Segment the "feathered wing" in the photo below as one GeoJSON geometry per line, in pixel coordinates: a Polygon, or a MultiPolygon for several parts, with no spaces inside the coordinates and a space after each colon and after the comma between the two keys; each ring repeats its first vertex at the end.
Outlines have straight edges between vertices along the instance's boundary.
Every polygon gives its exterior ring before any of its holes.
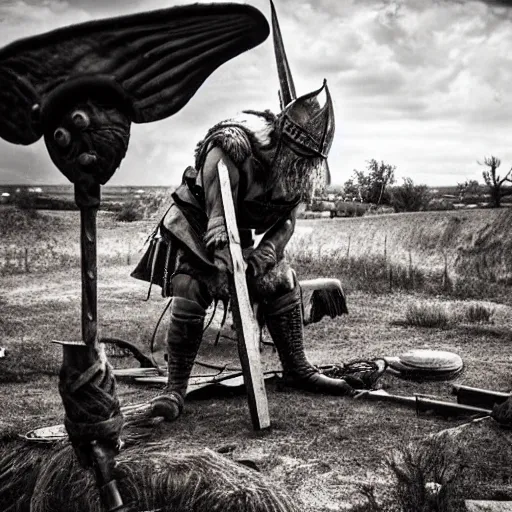
{"type": "Polygon", "coordinates": [[[14,42],[0,50],[0,136],[11,143],[30,145],[41,137],[41,130],[34,115],[34,105],[44,104],[44,98],[59,85],[71,80],[88,78],[87,87],[92,76],[102,81],[111,81],[123,94],[132,107],[132,122],[145,123],[163,119],[179,111],[190,99],[210,74],[223,63],[264,41],[269,33],[268,23],[260,11],[250,6],[227,3],[223,4],[196,4],[101,20],[70,26],[14,42]]]}
{"type": "Polygon", "coordinates": [[[348,313],[344,291],[339,280],[327,278],[320,278],[318,279],[306,280],[300,281],[300,284],[302,292],[304,312],[304,323],[307,324],[318,322],[325,316],[332,318],[348,313]]]}

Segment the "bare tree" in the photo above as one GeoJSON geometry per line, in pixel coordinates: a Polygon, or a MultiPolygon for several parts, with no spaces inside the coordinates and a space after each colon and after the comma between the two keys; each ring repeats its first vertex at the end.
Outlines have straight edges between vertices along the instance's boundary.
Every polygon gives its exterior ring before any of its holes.
{"type": "Polygon", "coordinates": [[[488,166],[488,170],[483,171],[482,176],[489,190],[491,198],[491,207],[498,208],[501,206],[501,199],[505,196],[512,194],[512,187],[504,186],[505,183],[512,183],[510,176],[512,172],[512,167],[502,179],[497,173],[497,169],[501,164],[501,160],[494,156],[489,157],[485,157],[483,164],[479,161],[478,164],[488,166]]]}

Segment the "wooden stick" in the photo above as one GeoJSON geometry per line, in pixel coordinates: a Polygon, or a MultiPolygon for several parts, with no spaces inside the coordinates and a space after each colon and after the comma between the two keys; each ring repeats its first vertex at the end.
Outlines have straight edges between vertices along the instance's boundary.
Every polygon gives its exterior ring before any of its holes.
{"type": "Polygon", "coordinates": [[[238,346],[246,388],[247,388],[249,407],[253,425],[256,430],[261,430],[270,427],[270,418],[259,349],[259,343],[257,327],[250,302],[245,273],[246,266],[243,257],[233,201],[229,172],[224,162],[220,161],[218,167],[221,194],[224,210],[229,249],[233,266],[234,288],[234,294],[232,307],[234,320],[237,327],[238,341],[238,346]]]}
{"type": "Polygon", "coordinates": [[[96,222],[97,208],[83,208],[80,210],[81,220],[81,231],[80,235],[81,249],[81,267],[82,289],[82,316],[81,320],[82,328],[82,335],[84,343],[90,346],[94,346],[97,342],[97,263],[96,222]]]}

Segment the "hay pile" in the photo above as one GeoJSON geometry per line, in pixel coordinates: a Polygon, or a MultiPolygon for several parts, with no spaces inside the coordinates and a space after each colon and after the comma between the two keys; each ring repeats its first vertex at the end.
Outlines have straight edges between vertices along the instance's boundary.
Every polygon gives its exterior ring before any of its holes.
{"type": "MultiPolygon", "coordinates": [[[[201,511],[244,512],[295,512],[299,510],[286,493],[274,486],[259,473],[210,450],[191,453],[170,453],[164,441],[130,448],[122,452],[117,459],[116,477],[124,503],[130,506],[130,512],[197,512],[201,511]]],[[[96,486],[91,472],[83,470],[78,464],[72,448],[68,443],[54,448],[9,443],[0,452],[0,503],[2,512],[103,512],[96,486]]]]}

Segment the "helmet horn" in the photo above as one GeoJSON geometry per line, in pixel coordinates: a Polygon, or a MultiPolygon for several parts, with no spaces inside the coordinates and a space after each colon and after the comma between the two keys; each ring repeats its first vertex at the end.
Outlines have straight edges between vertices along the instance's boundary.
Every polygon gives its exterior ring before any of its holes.
{"type": "Polygon", "coordinates": [[[281,111],[292,101],[296,99],[296,93],[294,84],[287,58],[276,12],[273,1],[270,0],[272,21],[272,25],[274,48],[280,85],[280,93],[281,111]]]}

